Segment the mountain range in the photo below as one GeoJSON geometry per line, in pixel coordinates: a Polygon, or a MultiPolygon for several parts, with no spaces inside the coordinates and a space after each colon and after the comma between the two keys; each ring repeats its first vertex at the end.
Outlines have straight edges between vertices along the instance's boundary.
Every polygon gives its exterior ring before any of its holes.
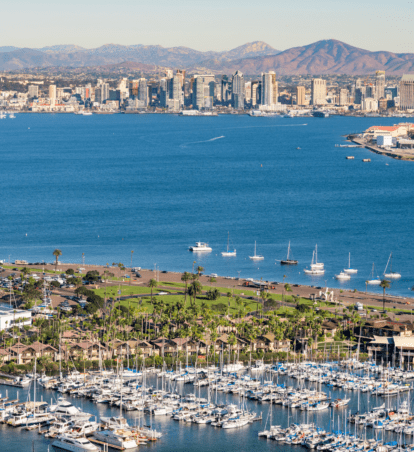
{"type": "Polygon", "coordinates": [[[261,41],[245,44],[229,51],[219,52],[210,51],[204,52],[185,47],[166,48],[158,45],[125,45],[109,44],[93,49],[87,49],[74,45],[59,45],[46,47],[39,49],[9,47],[0,47],[0,70],[22,70],[26,68],[43,68],[47,67],[62,68],[120,67],[149,68],[184,68],[190,71],[207,71],[230,74],[237,70],[250,75],[258,74],[265,71],[274,70],[280,75],[335,74],[364,75],[372,73],[378,70],[384,70],[389,74],[397,75],[414,71],[414,53],[396,53],[384,51],[371,52],[336,40],[331,39],[319,41],[305,46],[291,48],[281,52],[261,41]]]}

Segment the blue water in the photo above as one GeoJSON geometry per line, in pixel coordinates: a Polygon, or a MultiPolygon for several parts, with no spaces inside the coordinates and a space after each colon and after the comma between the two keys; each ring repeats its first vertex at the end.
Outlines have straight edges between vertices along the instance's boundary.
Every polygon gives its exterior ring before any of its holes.
{"type": "MultiPolygon", "coordinates": [[[[147,426],[152,422],[153,427],[162,432],[163,436],[160,441],[131,451],[151,449],[155,452],[172,452],[196,451],[217,452],[272,451],[281,452],[306,451],[302,446],[288,446],[275,441],[258,438],[257,434],[269,426],[268,415],[270,404],[246,400],[247,409],[263,415],[263,420],[241,428],[228,430],[213,427],[209,425],[184,423],[175,421],[168,416],[157,416],[151,420],[149,416],[137,411],[123,412],[123,416],[128,419],[130,426],[144,422],[140,419],[143,415],[147,426]]],[[[358,397],[357,393],[336,388],[331,389],[312,383],[301,383],[306,387],[320,389],[333,399],[351,397],[351,403],[345,408],[315,412],[307,412],[296,409],[288,409],[279,405],[273,405],[272,409],[273,425],[281,425],[284,429],[293,423],[313,423],[327,431],[340,430],[361,437],[375,437],[386,442],[401,439],[395,433],[360,427],[344,422],[347,416],[358,411],[358,397]]],[[[53,440],[44,438],[35,431],[27,431],[23,428],[14,428],[0,423],[0,448],[1,452],[32,451],[38,452],[55,451],[51,446],[53,440]]],[[[412,406],[412,401],[408,394],[398,397],[393,397],[388,401],[381,397],[360,393],[359,409],[361,413],[366,412],[385,403],[392,408],[398,407],[406,399],[412,406]]],[[[119,408],[104,404],[94,404],[88,399],[65,396],[73,404],[99,418],[103,416],[119,416],[120,412],[119,408]]],[[[240,404],[240,396],[213,392],[212,403],[240,404]]],[[[54,391],[37,388],[37,400],[55,403],[60,394],[54,391]]],[[[11,400],[17,398],[26,402],[28,390],[9,388],[8,395],[11,400]]],[[[193,386],[179,383],[172,389],[181,394],[196,392],[193,386]]],[[[273,377],[273,381],[299,387],[298,381],[287,377],[273,377]]],[[[149,378],[146,384],[157,386],[156,378],[149,378]]],[[[403,435],[403,440],[412,445],[413,437],[403,435]]],[[[207,388],[201,388],[200,396],[208,398],[207,388]]],[[[6,387],[1,387],[3,396],[6,394],[6,387]]],[[[33,400],[33,389],[30,389],[31,400],[33,400]]],[[[158,379],[159,388],[161,388],[161,379],[158,379]]],[[[200,395],[197,388],[196,395],[200,395]]],[[[257,375],[262,379],[263,375],[257,375]]]]}
{"type": "Polygon", "coordinates": [[[85,264],[102,264],[120,261],[129,266],[133,249],[133,265],[164,270],[191,271],[194,259],[207,273],[278,280],[286,273],[288,282],[363,289],[375,262],[377,275],[382,275],[390,253],[394,252],[393,269],[403,274],[402,280],[392,284],[389,293],[409,295],[414,284],[414,260],[412,234],[412,223],[414,216],[414,163],[398,161],[371,153],[364,149],[335,148],[335,144],[343,142],[345,134],[364,130],[374,124],[390,125],[396,122],[396,118],[253,118],[246,116],[230,116],[187,118],[170,115],[97,115],[86,117],[73,115],[20,114],[14,119],[0,120],[0,259],[53,260],[52,252],[57,247],[62,249],[62,261],[80,263],[85,252],[85,264]],[[303,269],[310,264],[314,244],[318,244],[319,260],[325,263],[326,273],[324,277],[311,278],[303,274],[303,269]],[[332,277],[348,265],[348,252],[352,255],[352,266],[360,270],[348,283],[337,283],[332,277]],[[188,252],[188,246],[199,240],[208,242],[214,251],[208,255],[198,256],[188,252]],[[289,239],[294,257],[300,264],[294,268],[283,268],[274,261],[285,257],[289,239]],[[234,258],[221,258],[228,232],[238,255],[234,258]],[[255,264],[247,257],[253,253],[255,239],[258,254],[264,254],[265,260],[255,264]],[[354,155],[356,160],[345,160],[346,155],[354,155]],[[372,163],[363,163],[362,158],[370,158],[372,163]]]}

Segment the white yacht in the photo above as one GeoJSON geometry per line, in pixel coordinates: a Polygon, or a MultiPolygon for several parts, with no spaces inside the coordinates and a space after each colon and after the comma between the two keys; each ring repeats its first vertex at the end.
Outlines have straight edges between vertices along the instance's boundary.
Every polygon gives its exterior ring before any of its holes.
{"type": "Polygon", "coordinates": [[[196,252],[211,252],[212,250],[212,248],[208,246],[208,243],[200,242],[196,242],[196,244],[195,246],[191,246],[189,247],[189,251],[196,252]]]}
{"type": "Polygon", "coordinates": [[[94,438],[105,443],[119,447],[123,449],[131,449],[137,447],[137,443],[132,436],[128,435],[128,431],[119,429],[120,430],[107,430],[95,431],[93,434],[94,438]]]}
{"type": "Polygon", "coordinates": [[[224,257],[231,257],[236,256],[236,249],[232,250],[230,250],[229,243],[229,232],[228,235],[227,246],[226,251],[225,251],[220,254],[224,257]]]}
{"type": "Polygon", "coordinates": [[[59,436],[52,444],[52,446],[61,449],[73,452],[78,452],[91,451],[96,452],[101,450],[99,447],[91,443],[88,439],[84,438],[76,438],[68,434],[64,434],[59,436]]]}
{"type": "Polygon", "coordinates": [[[388,279],[397,279],[401,278],[401,274],[392,271],[392,253],[391,253],[388,260],[386,267],[384,271],[384,277],[388,279]],[[389,263],[390,265],[390,270],[387,274],[387,270],[389,263]]]}
{"type": "Polygon", "coordinates": [[[256,242],[255,240],[254,254],[253,256],[249,256],[250,259],[256,261],[263,260],[264,258],[265,257],[261,255],[257,255],[256,252],[256,242]]]}
{"type": "Polygon", "coordinates": [[[349,263],[348,268],[344,269],[344,272],[350,274],[355,274],[359,271],[357,269],[351,268],[350,259],[350,252],[349,254],[349,263]]]}
{"type": "Polygon", "coordinates": [[[373,262],[373,265],[371,275],[371,279],[367,280],[367,284],[370,285],[380,285],[381,283],[381,281],[378,276],[377,276],[376,280],[374,274],[375,270],[375,266],[373,262]]]}
{"type": "Polygon", "coordinates": [[[74,406],[73,406],[71,402],[62,397],[60,397],[55,405],[50,405],[47,410],[50,413],[52,413],[57,416],[64,416],[73,420],[80,420],[84,419],[86,421],[92,416],[88,413],[86,413],[74,406]]]}
{"type": "Polygon", "coordinates": [[[81,114],[85,116],[89,116],[93,114],[91,111],[83,111],[81,114]]]}
{"type": "Polygon", "coordinates": [[[346,273],[343,271],[336,275],[335,276],[336,279],[339,280],[343,281],[350,280],[351,278],[350,274],[346,273]]]}

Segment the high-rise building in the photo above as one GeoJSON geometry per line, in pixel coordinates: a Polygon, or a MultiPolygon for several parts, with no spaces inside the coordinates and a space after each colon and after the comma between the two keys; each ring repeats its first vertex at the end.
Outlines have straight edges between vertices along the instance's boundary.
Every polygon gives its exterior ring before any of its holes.
{"type": "Polygon", "coordinates": [[[261,100],[261,104],[264,105],[271,106],[277,103],[278,99],[278,84],[276,80],[276,75],[274,71],[271,71],[267,73],[262,73],[262,77],[261,100]]]}
{"type": "Polygon", "coordinates": [[[148,91],[147,80],[144,78],[140,78],[138,81],[138,101],[142,102],[142,103],[144,107],[148,106],[149,101],[148,98],[148,91]]]}
{"type": "Polygon", "coordinates": [[[296,97],[297,105],[299,106],[303,106],[305,105],[306,95],[306,91],[304,86],[297,86],[296,89],[296,97]]]}
{"type": "Polygon", "coordinates": [[[251,86],[252,82],[250,80],[249,82],[245,82],[245,87],[244,91],[245,95],[245,102],[248,104],[252,103],[251,102],[251,86]]]}
{"type": "Polygon", "coordinates": [[[399,101],[401,109],[414,109],[414,74],[403,74],[400,83],[400,99],[399,101]]]}
{"type": "Polygon", "coordinates": [[[160,105],[163,107],[167,107],[168,89],[168,81],[166,78],[162,78],[160,81],[160,105]]]}
{"type": "Polygon", "coordinates": [[[257,81],[252,81],[251,84],[251,96],[250,94],[251,100],[251,105],[253,106],[257,105],[259,100],[260,100],[260,96],[258,96],[258,92],[259,82],[257,81]]]}
{"type": "Polygon", "coordinates": [[[385,71],[376,71],[375,86],[376,90],[375,95],[377,100],[383,98],[384,98],[385,94],[384,92],[385,88],[385,71]]]}
{"type": "Polygon", "coordinates": [[[326,80],[320,79],[312,79],[311,84],[311,99],[312,105],[316,106],[317,105],[324,105],[326,102],[327,89],[326,86],[326,80]]]}
{"type": "Polygon", "coordinates": [[[28,97],[30,98],[39,97],[39,86],[37,85],[29,85],[28,90],[28,97]]]}
{"type": "Polygon", "coordinates": [[[232,104],[233,108],[238,109],[244,109],[245,87],[244,76],[240,71],[236,71],[233,75],[232,80],[232,104]]]}
{"type": "Polygon", "coordinates": [[[356,87],[355,92],[354,104],[362,104],[366,96],[366,87],[364,86],[359,86],[361,87],[356,87]]]}
{"type": "Polygon", "coordinates": [[[376,86],[372,84],[368,84],[366,87],[366,97],[368,98],[372,98],[377,99],[376,88],[376,86]]]}
{"type": "Polygon", "coordinates": [[[57,96],[56,95],[56,85],[50,85],[49,88],[49,98],[50,100],[54,99],[55,100],[57,96]]]}
{"type": "Polygon", "coordinates": [[[340,106],[344,106],[348,104],[349,102],[349,93],[348,89],[340,89],[339,94],[339,104],[340,106]]]}
{"type": "Polygon", "coordinates": [[[102,103],[108,99],[109,99],[109,84],[107,83],[102,83],[101,88],[101,103],[102,103]]]}
{"type": "Polygon", "coordinates": [[[199,109],[204,108],[212,108],[213,104],[214,92],[215,84],[214,75],[194,75],[193,90],[193,97],[192,101],[193,105],[193,108],[199,109]]]}

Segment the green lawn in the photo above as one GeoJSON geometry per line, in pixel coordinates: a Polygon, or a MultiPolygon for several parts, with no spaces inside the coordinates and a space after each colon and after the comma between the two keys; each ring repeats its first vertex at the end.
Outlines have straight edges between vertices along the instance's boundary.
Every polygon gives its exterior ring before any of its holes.
{"type": "Polygon", "coordinates": [[[332,342],[318,342],[318,350],[323,350],[332,351],[334,353],[338,351],[338,346],[340,352],[346,352],[358,343],[350,341],[349,342],[345,341],[334,341],[332,342]]]}

